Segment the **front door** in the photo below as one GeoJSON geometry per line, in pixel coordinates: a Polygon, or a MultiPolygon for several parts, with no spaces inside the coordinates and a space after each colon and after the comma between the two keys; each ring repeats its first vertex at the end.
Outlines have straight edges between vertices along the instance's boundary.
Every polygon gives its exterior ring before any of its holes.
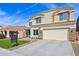
{"type": "Polygon", "coordinates": [[[26,37],[30,37],[30,30],[26,30],[26,37]]]}

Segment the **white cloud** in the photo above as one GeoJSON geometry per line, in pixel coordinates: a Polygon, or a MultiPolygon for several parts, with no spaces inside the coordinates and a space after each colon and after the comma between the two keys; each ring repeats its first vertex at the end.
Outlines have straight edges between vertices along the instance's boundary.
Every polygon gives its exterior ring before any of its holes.
{"type": "Polygon", "coordinates": [[[6,16],[2,18],[0,18],[0,25],[3,25],[1,26],[6,25],[4,26],[13,25],[25,25],[26,24],[26,20],[21,18],[21,17],[16,16],[18,17],[16,17],[10,16],[6,16]]]}
{"type": "Polygon", "coordinates": [[[0,9],[0,16],[2,16],[6,15],[6,12],[0,9]]]}
{"type": "Polygon", "coordinates": [[[0,25],[8,25],[12,23],[10,23],[11,19],[11,16],[6,16],[2,18],[0,18],[0,25]]]}
{"type": "Polygon", "coordinates": [[[56,8],[58,7],[56,4],[52,3],[44,3],[43,5],[49,9],[56,8]]]}
{"type": "Polygon", "coordinates": [[[79,8],[78,7],[79,3],[76,3],[72,4],[74,3],[70,4],[72,3],[67,3],[68,8],[69,7],[73,7],[74,9],[74,16],[76,17],[74,17],[76,20],[79,15],[79,8]]]}
{"type": "Polygon", "coordinates": [[[16,14],[14,15],[23,14],[21,13],[32,8],[36,6],[38,3],[34,4],[22,10],[17,10],[16,14]]]}

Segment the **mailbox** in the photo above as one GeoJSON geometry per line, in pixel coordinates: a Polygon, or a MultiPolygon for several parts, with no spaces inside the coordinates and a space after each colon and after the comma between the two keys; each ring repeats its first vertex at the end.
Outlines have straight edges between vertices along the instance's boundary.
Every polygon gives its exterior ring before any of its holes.
{"type": "Polygon", "coordinates": [[[9,34],[10,32],[11,43],[12,43],[17,46],[18,44],[17,39],[18,41],[18,32],[16,31],[10,31],[9,34]]]}

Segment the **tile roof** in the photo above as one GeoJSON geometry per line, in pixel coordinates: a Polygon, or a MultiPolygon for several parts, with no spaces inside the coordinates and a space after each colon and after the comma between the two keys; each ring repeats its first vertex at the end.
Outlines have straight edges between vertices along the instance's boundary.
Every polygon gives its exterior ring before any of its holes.
{"type": "Polygon", "coordinates": [[[4,26],[6,27],[3,26],[0,30],[5,31],[3,30],[15,31],[21,31],[27,28],[24,26],[4,26]]]}

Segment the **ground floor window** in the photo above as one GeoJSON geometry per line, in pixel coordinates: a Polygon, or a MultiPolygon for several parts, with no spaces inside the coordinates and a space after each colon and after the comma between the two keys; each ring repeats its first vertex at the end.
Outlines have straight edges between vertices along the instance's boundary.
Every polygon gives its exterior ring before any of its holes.
{"type": "Polygon", "coordinates": [[[33,35],[38,35],[38,30],[33,30],[33,35]]]}

